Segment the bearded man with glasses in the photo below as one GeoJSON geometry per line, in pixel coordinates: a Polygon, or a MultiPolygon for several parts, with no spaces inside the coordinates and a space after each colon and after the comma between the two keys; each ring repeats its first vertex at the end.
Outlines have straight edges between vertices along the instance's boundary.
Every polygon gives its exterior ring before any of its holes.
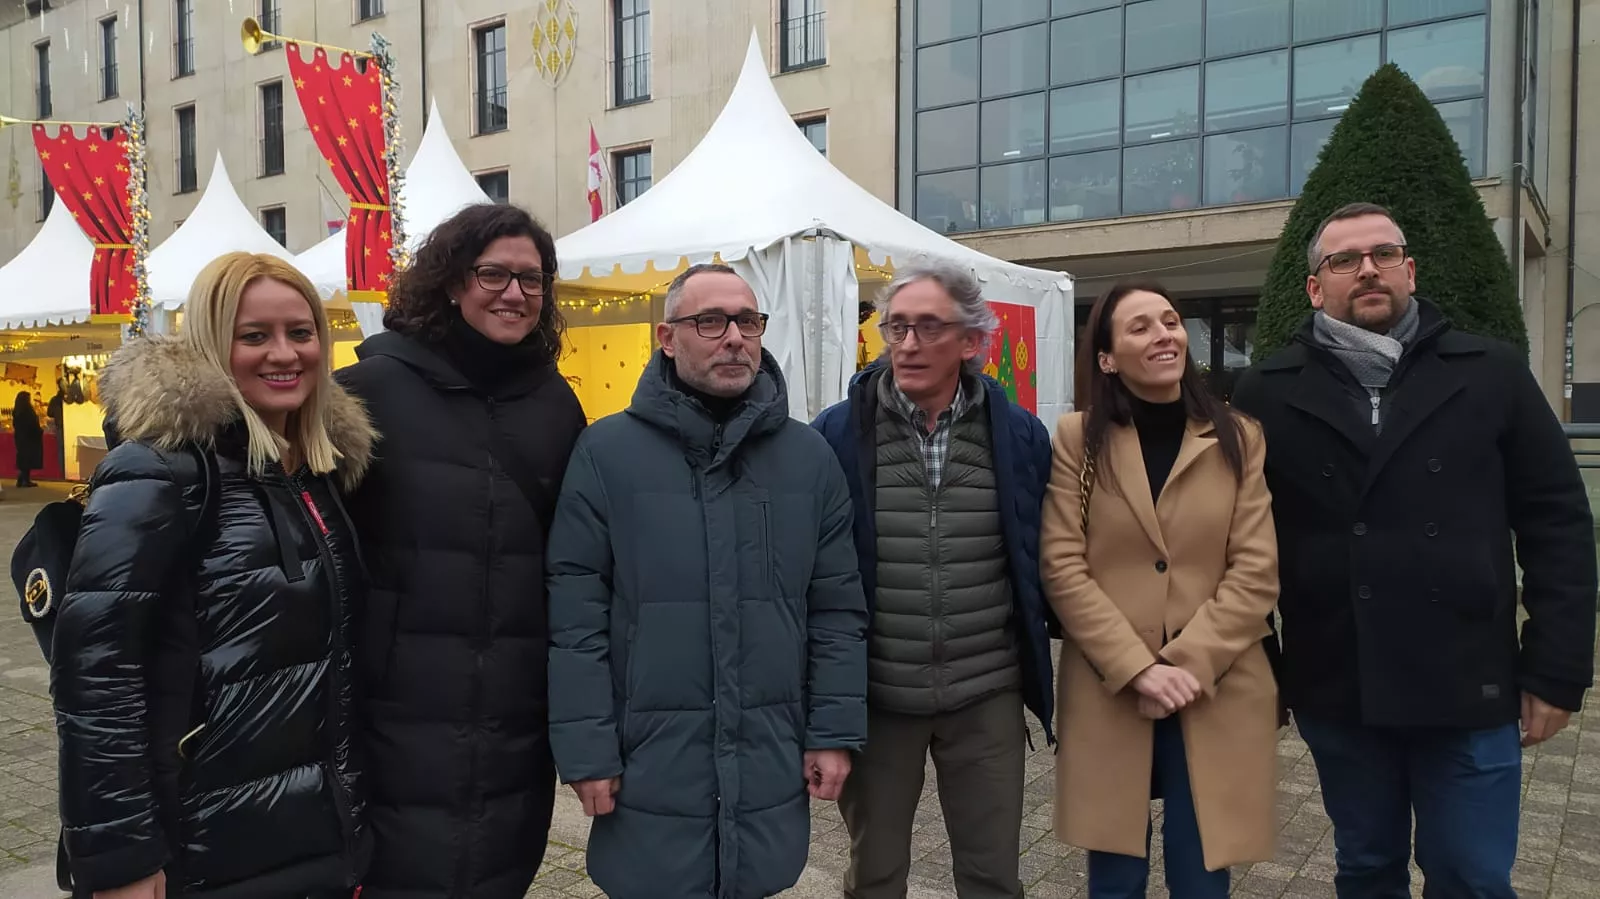
{"type": "Polygon", "coordinates": [[[1339,209],[1322,222],[1309,246],[1307,291],[1315,311],[1288,346],[1244,374],[1233,404],[1260,421],[1266,436],[1266,469],[1279,545],[1283,636],[1280,692],[1312,754],[1335,832],[1337,893],[1342,899],[1408,897],[1413,815],[1416,855],[1428,896],[1512,898],[1511,872],[1517,849],[1522,748],[1539,744],[1563,730],[1593,681],[1597,582],[1593,524],[1587,493],[1561,426],[1517,348],[1453,329],[1436,305],[1414,295],[1417,267],[1398,224],[1384,207],[1359,202],[1339,209]],[[1525,622],[1518,634],[1519,566],[1525,622]]]}
{"type": "Polygon", "coordinates": [[[846,400],[824,411],[814,423],[838,456],[850,486],[861,578],[872,610],[868,673],[869,737],[839,801],[851,842],[851,861],[842,886],[845,899],[900,899],[906,895],[912,830],[930,752],[950,840],[956,894],[963,899],[1022,899],[1019,862],[1027,732],[1024,705],[1036,715],[1052,743],[1053,680],[1047,609],[1040,584],[1039,543],[1042,504],[1051,469],[1051,438],[1039,418],[1010,402],[999,384],[981,373],[986,347],[999,323],[971,272],[953,263],[932,262],[902,266],[877,303],[888,352],[854,378],[846,400]]]}
{"type": "Polygon", "coordinates": [[[659,344],[627,410],[594,423],[579,440],[565,478],[549,545],[551,733],[557,768],[593,819],[587,854],[588,874],[611,899],[760,899],[796,883],[809,853],[809,799],[837,800],[854,751],[866,742],[866,612],[851,537],[851,506],[843,475],[821,437],[791,417],[783,372],[760,344],[768,320],[747,283],[725,265],[696,265],[671,282],[659,344]]]}

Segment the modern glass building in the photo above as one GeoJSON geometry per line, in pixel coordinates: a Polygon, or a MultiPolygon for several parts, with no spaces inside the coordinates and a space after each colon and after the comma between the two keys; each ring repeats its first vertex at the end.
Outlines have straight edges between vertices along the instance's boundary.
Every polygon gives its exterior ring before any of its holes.
{"type": "MultiPolygon", "coordinates": [[[[1077,278],[1080,324],[1091,301],[1120,275],[1159,277],[1180,296],[1191,334],[1191,352],[1225,394],[1253,347],[1255,303],[1278,231],[1335,124],[1365,79],[1382,63],[1395,62],[1419,84],[1449,126],[1512,258],[1534,259],[1563,236],[1551,230],[1548,163],[1553,151],[1567,164],[1567,147],[1550,147],[1550,78],[1546,77],[1557,15],[1537,0],[907,0],[901,3],[897,204],[925,225],[1001,258],[1069,271],[1077,278]]],[[[1546,290],[1542,262],[1532,289],[1546,290]]],[[[1530,329],[1545,326],[1541,315],[1530,314],[1530,329]]]]}

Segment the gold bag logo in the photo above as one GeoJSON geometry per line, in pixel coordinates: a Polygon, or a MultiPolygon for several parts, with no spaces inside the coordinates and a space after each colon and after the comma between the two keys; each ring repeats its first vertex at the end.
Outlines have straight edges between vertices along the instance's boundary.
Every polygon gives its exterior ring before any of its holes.
{"type": "Polygon", "coordinates": [[[25,581],[24,598],[28,613],[33,620],[39,620],[48,615],[53,606],[53,587],[45,568],[34,568],[28,575],[25,581]]]}

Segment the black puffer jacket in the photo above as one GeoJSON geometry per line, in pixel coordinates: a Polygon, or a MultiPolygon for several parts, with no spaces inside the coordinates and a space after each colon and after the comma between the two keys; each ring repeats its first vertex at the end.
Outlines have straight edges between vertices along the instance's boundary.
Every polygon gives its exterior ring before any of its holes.
{"type": "MultiPolygon", "coordinates": [[[[52,683],[59,735],[60,805],[66,847],[77,895],[126,885],[165,868],[169,897],[235,899],[296,896],[355,887],[365,862],[360,765],[352,745],[356,712],[348,641],[353,602],[363,580],[353,535],[333,482],[305,472],[290,478],[275,464],[264,478],[248,474],[243,433],[229,387],[180,342],[151,337],[120,349],[101,377],[101,395],[126,439],[97,467],[56,628],[52,683]],[[213,502],[205,503],[210,462],[215,460],[213,502]]],[[[368,465],[374,433],[358,402],[329,384],[341,484],[353,487],[368,465]]]]}
{"type": "MultiPolygon", "coordinates": [[[[542,860],[554,801],[555,776],[548,733],[545,542],[569,456],[586,420],[571,389],[550,361],[513,367],[486,389],[476,386],[444,352],[397,332],[370,337],[356,350],[362,361],[339,372],[347,387],[364,399],[383,434],[371,473],[350,502],[372,577],[358,658],[366,682],[375,852],[362,899],[522,899],[542,860]],[[505,446],[523,460],[536,496],[531,503],[506,470],[505,446]]],[[[467,345],[461,352],[498,356],[515,348],[467,345]]]]}

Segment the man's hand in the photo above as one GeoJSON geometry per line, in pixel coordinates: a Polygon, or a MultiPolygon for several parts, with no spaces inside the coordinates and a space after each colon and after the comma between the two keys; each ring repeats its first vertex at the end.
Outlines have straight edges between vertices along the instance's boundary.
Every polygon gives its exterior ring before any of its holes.
{"type": "Polygon", "coordinates": [[[1131,685],[1141,695],[1159,704],[1168,714],[1175,712],[1193,702],[1201,693],[1199,682],[1195,677],[1179,667],[1162,664],[1153,664],[1145,669],[1133,679],[1131,685]]]}
{"type": "Polygon", "coordinates": [[[611,813],[615,809],[614,794],[620,789],[620,778],[614,778],[577,781],[570,784],[582,803],[584,814],[589,817],[611,813]]]}
{"type": "Polygon", "coordinates": [[[1543,742],[1554,736],[1567,726],[1571,717],[1571,711],[1558,708],[1527,692],[1523,692],[1521,704],[1521,728],[1523,736],[1520,744],[1524,747],[1531,747],[1543,742]]]}
{"type": "Polygon", "coordinates": [[[813,750],[804,753],[804,772],[809,792],[812,797],[836,802],[851,768],[849,753],[845,750],[813,750]]]}
{"type": "Polygon", "coordinates": [[[1141,715],[1154,721],[1167,718],[1170,714],[1160,702],[1140,694],[1138,698],[1138,708],[1141,715]]]}
{"type": "Polygon", "coordinates": [[[93,899],[166,899],[166,878],[163,870],[134,883],[111,890],[93,891],[93,899]]]}

